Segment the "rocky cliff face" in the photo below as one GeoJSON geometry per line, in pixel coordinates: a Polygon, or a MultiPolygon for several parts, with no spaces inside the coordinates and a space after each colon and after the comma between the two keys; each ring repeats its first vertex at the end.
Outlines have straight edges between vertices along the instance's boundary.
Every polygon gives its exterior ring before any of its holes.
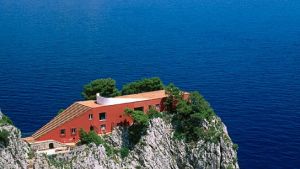
{"type": "MultiPolygon", "coordinates": [[[[9,124],[4,123],[0,123],[0,133],[2,133],[2,135],[0,141],[0,168],[7,169],[23,169],[27,168],[27,159],[29,159],[30,148],[27,143],[26,143],[21,140],[21,132],[15,127],[9,124]],[[5,136],[6,131],[8,133],[7,138],[7,143],[5,140],[4,142],[5,136]]],[[[0,111],[0,120],[2,120],[3,116],[3,115],[0,111]]]]}
{"type": "MultiPolygon", "coordinates": [[[[121,157],[119,151],[124,147],[128,146],[128,132],[125,127],[114,130],[112,134],[105,137],[106,141],[110,146],[110,150],[106,147],[102,145],[97,146],[94,144],[80,146],[76,148],[68,153],[53,156],[39,155],[34,157],[32,163],[34,168],[38,169],[42,168],[49,169],[67,168],[84,169],[115,169],[128,168],[132,169],[141,168],[150,168],[179,169],[184,168],[191,169],[195,168],[200,169],[216,169],[220,168],[224,169],[239,168],[237,161],[237,155],[232,142],[223,123],[216,116],[210,123],[206,122],[202,124],[206,127],[211,127],[218,126],[221,136],[217,141],[201,140],[195,143],[187,143],[173,138],[173,128],[171,124],[160,118],[152,119],[146,134],[141,139],[138,144],[133,147],[126,156],[121,157]]],[[[28,165],[28,153],[31,151],[28,145],[20,140],[20,134],[17,129],[12,126],[1,126],[0,130],[4,128],[10,131],[10,145],[6,148],[1,148],[0,168],[26,168],[28,165]]]]}
{"type": "MultiPolygon", "coordinates": [[[[97,147],[96,145],[82,146],[79,147],[69,153],[62,155],[58,155],[49,159],[44,156],[39,156],[35,165],[36,168],[58,168],[61,166],[80,169],[80,168],[93,169],[95,168],[104,169],[108,168],[113,169],[128,168],[132,169],[141,168],[148,168],[179,169],[184,168],[191,169],[195,168],[199,169],[206,168],[215,169],[222,168],[226,169],[233,168],[239,168],[237,161],[237,156],[236,152],[233,148],[233,144],[230,139],[227,133],[226,127],[221,123],[221,127],[223,135],[220,138],[220,140],[214,143],[201,140],[196,143],[188,144],[172,138],[173,130],[172,125],[166,122],[160,118],[152,119],[146,135],[142,137],[140,141],[130,152],[126,158],[121,158],[118,152],[109,156],[104,146],[101,145],[97,147]]],[[[121,148],[128,145],[127,130],[123,128],[114,130],[112,134],[106,138],[108,142],[115,147],[121,148]]],[[[219,122],[220,119],[216,118],[213,123],[219,122]]],[[[208,126],[217,124],[205,124],[208,126]]]]}

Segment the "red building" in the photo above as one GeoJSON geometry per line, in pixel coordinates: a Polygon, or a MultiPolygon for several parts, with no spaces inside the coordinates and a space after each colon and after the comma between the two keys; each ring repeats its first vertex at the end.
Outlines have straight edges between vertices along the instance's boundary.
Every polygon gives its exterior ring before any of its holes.
{"type": "MultiPolygon", "coordinates": [[[[88,132],[92,130],[100,134],[106,134],[111,132],[113,128],[119,125],[126,124],[132,124],[132,118],[124,114],[124,111],[126,108],[144,111],[146,113],[151,106],[161,112],[164,108],[163,103],[166,96],[164,89],[159,91],[148,92],[142,93],[116,97],[112,98],[104,98],[97,94],[97,100],[82,101],[76,102],[54,118],[44,126],[34,133],[30,138],[32,142],[38,142],[50,140],[53,140],[60,143],[76,143],[79,139],[79,131],[81,128],[88,132]]],[[[186,98],[188,93],[185,93],[186,98]]]]}

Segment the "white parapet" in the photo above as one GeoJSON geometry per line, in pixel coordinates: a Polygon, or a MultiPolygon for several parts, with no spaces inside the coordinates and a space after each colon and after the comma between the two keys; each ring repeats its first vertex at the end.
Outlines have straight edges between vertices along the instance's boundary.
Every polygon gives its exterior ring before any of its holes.
{"type": "Polygon", "coordinates": [[[146,100],[143,98],[110,98],[102,97],[98,92],[96,95],[96,102],[97,104],[106,105],[111,105],[118,104],[127,103],[139,101],[146,100]]]}

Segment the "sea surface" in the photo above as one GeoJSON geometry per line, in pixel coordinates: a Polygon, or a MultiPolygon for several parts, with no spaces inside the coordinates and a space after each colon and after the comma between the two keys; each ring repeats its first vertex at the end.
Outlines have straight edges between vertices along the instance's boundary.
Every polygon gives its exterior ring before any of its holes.
{"type": "Polygon", "coordinates": [[[239,145],[238,156],[241,169],[300,169],[300,0],[155,0],[39,0],[0,0],[0,107],[26,135],[38,129],[56,115],[57,111],[68,106],[78,100],[82,100],[81,93],[83,85],[94,79],[110,77],[116,80],[119,88],[125,83],[146,77],[159,76],[166,84],[172,82],[186,91],[199,90],[211,104],[226,125],[234,142],[239,145]]]}

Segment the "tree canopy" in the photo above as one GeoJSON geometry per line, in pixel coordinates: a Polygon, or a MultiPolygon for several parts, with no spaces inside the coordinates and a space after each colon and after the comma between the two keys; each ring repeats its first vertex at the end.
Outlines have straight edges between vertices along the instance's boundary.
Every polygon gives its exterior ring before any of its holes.
{"type": "Polygon", "coordinates": [[[120,94],[117,88],[116,87],[116,81],[110,78],[105,78],[107,79],[97,79],[93,81],[92,81],[84,86],[84,89],[82,93],[83,97],[87,100],[95,100],[96,98],[96,93],[100,93],[101,96],[108,97],[114,97],[120,95],[120,94]]]}
{"type": "Polygon", "coordinates": [[[142,136],[146,134],[147,129],[149,125],[149,118],[147,114],[146,114],[142,111],[137,111],[129,109],[125,109],[125,114],[131,116],[133,119],[133,125],[131,125],[128,129],[128,134],[129,140],[132,146],[129,148],[132,148],[138,143],[142,136]]]}
{"type": "Polygon", "coordinates": [[[182,101],[183,95],[183,94],[181,90],[173,84],[172,83],[167,86],[166,85],[165,91],[167,96],[168,96],[165,101],[164,104],[167,111],[171,113],[174,113],[176,105],[181,99],[182,101]]]}
{"type": "Polygon", "coordinates": [[[122,95],[135,94],[145,92],[155,91],[158,90],[162,90],[164,87],[163,83],[160,78],[156,77],[152,77],[154,78],[147,78],[143,79],[133,82],[127,84],[123,86],[122,91],[121,90],[122,95]]]}
{"type": "Polygon", "coordinates": [[[208,103],[199,92],[192,92],[189,97],[188,100],[182,100],[184,99],[179,100],[176,106],[176,110],[173,112],[174,114],[172,121],[175,127],[175,136],[178,138],[183,138],[188,142],[192,141],[196,141],[200,139],[201,138],[206,138],[206,136],[211,136],[215,134],[215,129],[212,128],[206,131],[202,126],[201,128],[201,124],[206,118],[206,120],[210,120],[215,114],[213,110],[208,103]]]}

